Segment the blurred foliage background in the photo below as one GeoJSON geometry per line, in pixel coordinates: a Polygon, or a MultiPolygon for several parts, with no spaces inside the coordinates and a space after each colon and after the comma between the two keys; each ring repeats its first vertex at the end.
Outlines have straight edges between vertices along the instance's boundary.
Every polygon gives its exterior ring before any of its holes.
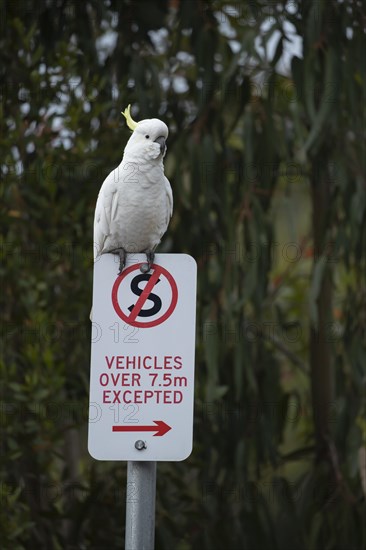
{"type": "Polygon", "coordinates": [[[176,211],[160,251],[187,252],[196,258],[199,272],[194,445],[192,456],[182,463],[158,463],[156,550],[263,550],[360,550],[366,548],[366,221],[365,134],[366,24],[361,0],[256,0],[237,2],[222,0],[38,0],[0,1],[1,184],[1,488],[0,527],[1,549],[102,549],[123,548],[125,501],[126,463],[96,463],[86,451],[92,273],[92,226],[96,197],[103,179],[120,161],[129,132],[119,111],[131,102],[133,118],[161,117],[171,128],[165,167],[173,188],[176,211]]]}

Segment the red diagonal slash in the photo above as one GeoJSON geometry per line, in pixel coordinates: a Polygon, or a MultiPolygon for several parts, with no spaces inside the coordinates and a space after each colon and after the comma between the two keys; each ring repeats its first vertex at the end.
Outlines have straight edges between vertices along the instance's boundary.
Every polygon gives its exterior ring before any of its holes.
{"type": "Polygon", "coordinates": [[[159,267],[154,265],[154,271],[137,301],[129,316],[128,317],[128,321],[134,322],[135,320],[156,283],[161,273],[159,267]]]}

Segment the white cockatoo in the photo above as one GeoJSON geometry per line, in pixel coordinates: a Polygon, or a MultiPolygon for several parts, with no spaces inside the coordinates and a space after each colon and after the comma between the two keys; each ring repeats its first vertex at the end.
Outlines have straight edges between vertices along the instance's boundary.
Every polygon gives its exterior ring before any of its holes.
{"type": "Polygon", "coordinates": [[[128,126],[133,132],[124,150],[123,158],[119,166],[108,175],[102,185],[97,199],[94,222],[94,259],[104,253],[114,253],[120,256],[120,274],[125,266],[127,253],[146,253],[148,265],[142,264],[145,271],[149,271],[154,259],[154,252],[168,226],[173,211],[173,198],[170,184],[164,173],[163,159],[166,152],[166,140],[168,136],[168,128],[165,123],[158,119],[146,119],[136,123],[132,118],[129,105],[122,113],[126,120],[128,126]]]}

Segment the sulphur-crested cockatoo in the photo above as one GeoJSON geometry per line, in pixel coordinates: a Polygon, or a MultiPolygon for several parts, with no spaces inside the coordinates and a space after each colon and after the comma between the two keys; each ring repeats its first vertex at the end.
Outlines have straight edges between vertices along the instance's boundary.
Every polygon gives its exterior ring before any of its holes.
{"type": "Polygon", "coordinates": [[[104,253],[116,253],[120,257],[120,274],[125,266],[127,253],[146,253],[147,265],[143,263],[143,268],[147,272],[154,260],[154,252],[166,230],[172,215],[173,201],[171,186],[164,174],[163,158],[166,152],[166,140],[168,136],[168,128],[165,123],[158,119],[146,119],[136,123],[132,118],[129,105],[122,113],[126,119],[128,126],[133,132],[125,148],[122,161],[118,167],[110,173],[101,186],[96,205],[94,224],[94,259],[104,253]]]}

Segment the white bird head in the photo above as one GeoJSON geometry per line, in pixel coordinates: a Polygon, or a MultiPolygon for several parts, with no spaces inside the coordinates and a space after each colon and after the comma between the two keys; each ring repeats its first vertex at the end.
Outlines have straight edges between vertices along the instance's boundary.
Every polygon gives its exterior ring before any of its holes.
{"type": "Polygon", "coordinates": [[[153,159],[162,160],[166,152],[166,140],[168,136],[168,127],[164,122],[158,119],[146,119],[136,123],[132,118],[130,112],[130,104],[121,114],[126,118],[127,125],[133,132],[125,148],[125,153],[132,154],[137,154],[141,157],[146,157],[151,160],[153,159]]]}

